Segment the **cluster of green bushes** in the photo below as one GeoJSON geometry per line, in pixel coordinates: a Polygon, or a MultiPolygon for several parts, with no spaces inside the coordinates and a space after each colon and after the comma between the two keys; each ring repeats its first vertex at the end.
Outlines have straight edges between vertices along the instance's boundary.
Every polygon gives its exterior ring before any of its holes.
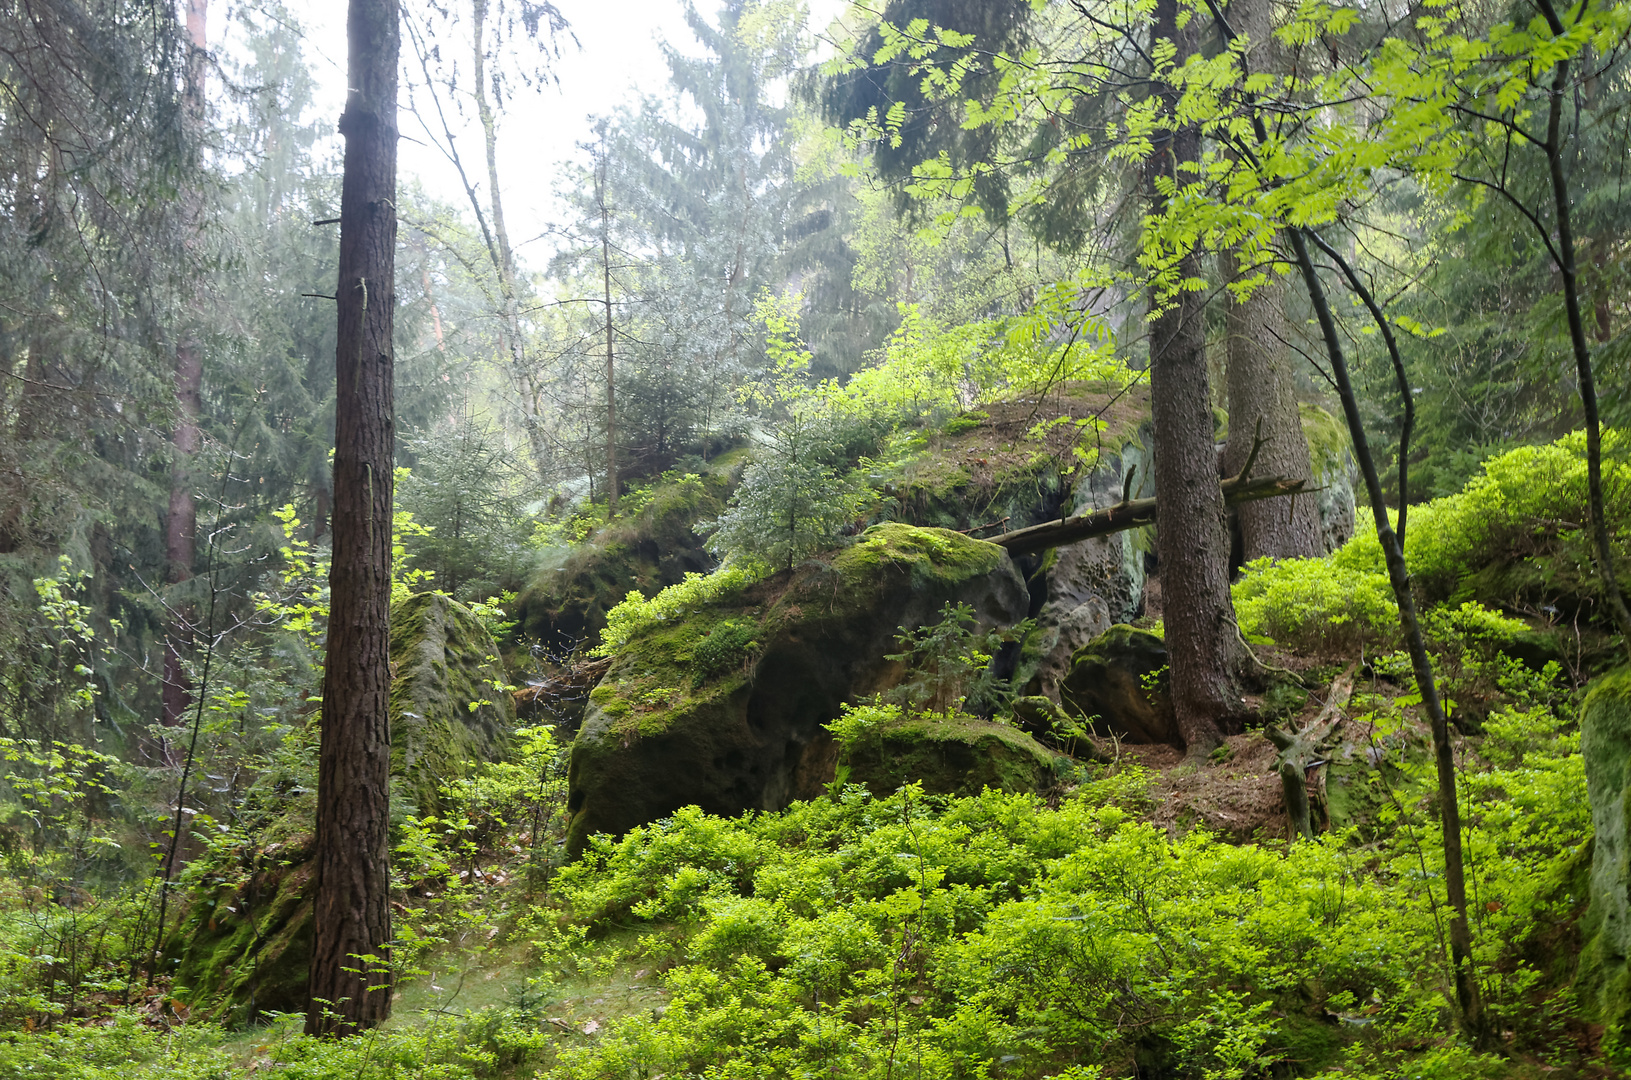
{"type": "MultiPolygon", "coordinates": [[[[1128,766],[1097,771],[1057,802],[991,791],[972,798],[930,797],[911,786],[882,799],[853,786],[782,812],[725,820],[690,809],[616,839],[597,837],[583,859],[544,878],[525,872],[560,798],[558,749],[543,731],[527,734],[516,760],[449,787],[446,814],[406,822],[396,849],[401,963],[468,968],[483,948],[531,949],[533,961],[514,978],[506,1004],[466,1013],[403,1013],[386,1029],[340,1043],[305,1039],[293,1017],[240,1033],[183,1018],[166,995],[102,1009],[93,1024],[16,1025],[0,1038],[0,1078],[51,1074],[69,1077],[216,1077],[265,1070],[300,1078],[773,1076],[1089,1078],[1146,1072],[1193,1080],[1295,1075],[1497,1077],[1523,1075],[1518,1059],[1555,1067],[1581,1065],[1571,1032],[1586,1021],[1570,985],[1589,821],[1572,699],[1555,677],[1498,655],[1464,665],[1497,692],[1480,737],[1467,742],[1462,774],[1477,967],[1498,1042],[1483,1054],[1455,1041],[1440,932],[1444,899],[1430,761],[1403,749],[1421,739],[1411,700],[1382,680],[1355,693],[1348,723],[1397,767],[1372,774],[1365,827],[1313,843],[1230,846],[1202,832],[1176,837],[1139,819],[1150,808],[1149,775],[1128,766]],[[606,979],[623,960],[657,972],[666,1005],[588,1026],[551,1020],[548,1000],[566,980],[606,979]]],[[[42,973],[10,952],[0,990],[17,993],[42,973]]],[[[42,898],[7,895],[7,918],[26,920],[42,898]]]]}
{"type": "MultiPolygon", "coordinates": [[[[1480,601],[1547,621],[1592,616],[1598,592],[1588,535],[1583,434],[1575,433],[1548,445],[1518,448],[1491,460],[1461,492],[1408,509],[1404,551],[1419,601],[1428,612],[1425,629],[1444,643],[1471,631],[1485,641],[1515,638],[1526,626],[1480,606],[1480,601]]],[[[1328,559],[1257,561],[1248,565],[1233,592],[1242,631],[1305,653],[1347,653],[1364,646],[1393,646],[1398,636],[1398,614],[1369,510],[1360,509],[1354,538],[1328,559]]],[[[1613,530],[1620,541],[1620,569],[1627,566],[1626,542],[1631,535],[1631,445],[1620,432],[1605,432],[1605,493],[1613,530]]]]}

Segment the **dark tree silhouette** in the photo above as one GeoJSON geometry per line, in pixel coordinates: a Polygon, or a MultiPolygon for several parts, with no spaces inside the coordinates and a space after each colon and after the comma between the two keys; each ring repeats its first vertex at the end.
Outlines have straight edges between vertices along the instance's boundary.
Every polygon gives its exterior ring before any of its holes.
{"type": "Polygon", "coordinates": [[[389,1015],[391,991],[385,956],[390,939],[388,814],[389,802],[389,605],[393,490],[393,372],[394,252],[396,236],[397,67],[400,38],[396,0],[350,0],[348,100],[339,125],[345,140],[337,301],[338,331],[331,602],[323,696],[315,856],[317,873],[307,1032],[315,1034],[346,1034],[375,1025],[389,1015]]]}

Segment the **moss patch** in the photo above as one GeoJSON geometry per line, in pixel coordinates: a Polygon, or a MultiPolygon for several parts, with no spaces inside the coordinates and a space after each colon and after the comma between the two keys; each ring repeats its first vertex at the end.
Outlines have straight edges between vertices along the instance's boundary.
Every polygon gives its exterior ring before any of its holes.
{"type": "Polygon", "coordinates": [[[1594,831],[1589,905],[1583,930],[1587,938],[1581,961],[1579,989],[1581,998],[1607,1028],[1609,1041],[1631,1059],[1631,906],[1631,668],[1622,668],[1595,681],[1581,712],[1581,752],[1584,760],[1594,831]]]}
{"type": "Polygon", "coordinates": [[[1320,406],[1308,403],[1299,403],[1301,425],[1309,446],[1312,469],[1315,485],[1323,484],[1345,473],[1349,463],[1351,442],[1345,423],[1320,406]]]}
{"type": "Polygon", "coordinates": [[[1060,768],[1069,766],[1069,760],[1050,753],[1028,735],[1007,725],[968,717],[941,718],[932,716],[901,719],[877,726],[840,756],[840,768],[848,768],[848,781],[866,784],[876,795],[885,795],[912,781],[920,782],[927,794],[976,795],[987,787],[1012,792],[1035,792],[1049,787],[1060,768]]]}
{"type": "Polygon", "coordinates": [[[391,630],[392,687],[389,707],[392,742],[392,769],[397,782],[393,797],[423,813],[439,808],[438,786],[445,780],[465,776],[477,762],[495,759],[514,725],[513,703],[492,637],[468,609],[445,595],[428,593],[415,596],[393,608],[391,630]]]}

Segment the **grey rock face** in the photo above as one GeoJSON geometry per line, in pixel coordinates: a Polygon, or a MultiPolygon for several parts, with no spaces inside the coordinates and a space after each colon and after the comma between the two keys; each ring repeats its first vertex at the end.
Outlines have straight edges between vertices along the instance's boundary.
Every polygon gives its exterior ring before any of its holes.
{"type": "MultiPolygon", "coordinates": [[[[1144,562],[1147,529],[1082,540],[1056,549],[1046,575],[1047,598],[1037,616],[1041,659],[1030,689],[1058,701],[1060,682],[1069,670],[1075,652],[1116,624],[1131,622],[1141,613],[1145,579],[1144,562]]],[[[1072,514],[1115,505],[1126,493],[1134,499],[1154,495],[1152,456],[1143,448],[1149,441],[1147,428],[1140,431],[1144,443],[1129,442],[1117,454],[1105,454],[1098,466],[1081,477],[1073,494],[1072,514]],[[1129,470],[1133,480],[1130,492],[1125,488],[1129,470]]]]}

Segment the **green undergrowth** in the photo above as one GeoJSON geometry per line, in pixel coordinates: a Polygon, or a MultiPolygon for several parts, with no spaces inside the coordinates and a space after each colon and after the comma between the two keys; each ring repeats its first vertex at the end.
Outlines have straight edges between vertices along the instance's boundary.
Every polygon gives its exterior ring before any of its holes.
{"type": "MultiPolygon", "coordinates": [[[[1522,447],[1490,460],[1462,492],[1408,510],[1405,553],[1429,637],[1444,641],[1470,636],[1493,646],[1548,659],[1561,653],[1561,632],[1547,634],[1582,614],[1587,622],[1596,610],[1597,585],[1586,524],[1584,438],[1578,432],[1547,446],[1522,447]]],[[[1232,589],[1243,632],[1303,653],[1352,652],[1362,647],[1398,646],[1398,614],[1369,511],[1361,508],[1354,538],[1329,558],[1253,562],[1232,589]]],[[[1631,465],[1622,460],[1628,444],[1622,435],[1606,432],[1605,491],[1621,567],[1626,563],[1626,539],[1631,536],[1631,465]]]]}
{"type": "Polygon", "coordinates": [[[1175,835],[1142,820],[1152,809],[1151,774],[1130,766],[1094,767],[1053,799],[989,790],[970,797],[929,796],[914,784],[883,797],[853,784],[783,811],[723,819],[689,808],[619,838],[594,837],[583,858],[543,879],[523,876],[516,853],[529,813],[520,772],[491,797],[470,791],[464,803],[510,810],[419,829],[400,849],[409,916],[426,940],[385,1029],[338,1043],[305,1039],[292,1018],[236,1033],[201,1022],[159,1024],[157,1010],[112,1012],[93,1024],[0,1036],[0,1077],[278,1076],[372,1080],[389,1077],[734,1078],[777,1076],[1033,1078],[1162,1076],[1183,1080],[1309,1076],[1477,1078],[1614,1075],[1597,1059],[1572,986],[1589,826],[1573,696],[1558,689],[1556,668],[1538,673],[1500,657],[1487,662],[1501,699],[1460,751],[1476,967],[1496,1039],[1480,1054],[1456,1039],[1440,934],[1445,914],[1430,759],[1400,752],[1421,731],[1413,700],[1385,662],[1353,695],[1348,726],[1397,768],[1375,772],[1372,826],[1296,843],[1229,844],[1201,830],[1175,835]]]}

